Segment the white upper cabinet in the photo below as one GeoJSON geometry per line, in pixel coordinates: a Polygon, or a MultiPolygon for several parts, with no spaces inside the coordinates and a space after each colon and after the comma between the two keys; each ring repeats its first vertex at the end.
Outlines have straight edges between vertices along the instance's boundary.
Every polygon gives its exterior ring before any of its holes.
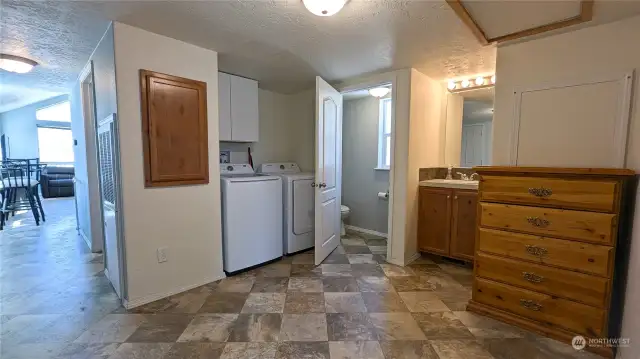
{"type": "Polygon", "coordinates": [[[222,73],[219,73],[219,87],[220,137],[220,141],[257,142],[259,139],[259,122],[258,99],[258,85],[257,81],[222,73]]]}
{"type": "Polygon", "coordinates": [[[220,141],[232,141],[231,109],[230,75],[223,73],[218,73],[219,79],[218,87],[219,85],[219,137],[220,141]]]}

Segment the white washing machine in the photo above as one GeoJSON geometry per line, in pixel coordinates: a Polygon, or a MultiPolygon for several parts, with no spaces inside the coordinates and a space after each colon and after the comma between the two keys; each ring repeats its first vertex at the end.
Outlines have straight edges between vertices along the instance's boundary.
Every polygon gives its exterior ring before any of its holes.
{"type": "Polygon", "coordinates": [[[268,176],[256,175],[249,164],[220,164],[221,179],[223,249],[224,269],[227,274],[232,274],[282,257],[282,238],[283,234],[282,221],[283,210],[282,199],[282,179],[278,176],[268,176]]]}
{"type": "Polygon", "coordinates": [[[283,189],[283,248],[284,254],[291,254],[305,250],[314,247],[314,227],[315,221],[314,212],[315,192],[312,186],[316,176],[312,173],[302,173],[299,167],[296,163],[268,163],[260,165],[258,172],[264,175],[276,175],[282,177],[283,189]]]}

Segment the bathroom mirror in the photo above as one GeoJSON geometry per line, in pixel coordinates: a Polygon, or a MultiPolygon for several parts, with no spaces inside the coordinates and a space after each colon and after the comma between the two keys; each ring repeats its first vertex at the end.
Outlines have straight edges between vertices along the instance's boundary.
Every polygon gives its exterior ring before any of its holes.
{"type": "Polygon", "coordinates": [[[446,151],[445,156],[446,164],[462,167],[470,167],[484,165],[491,165],[492,149],[492,135],[494,92],[494,87],[466,91],[448,95],[446,138],[446,151]]]}

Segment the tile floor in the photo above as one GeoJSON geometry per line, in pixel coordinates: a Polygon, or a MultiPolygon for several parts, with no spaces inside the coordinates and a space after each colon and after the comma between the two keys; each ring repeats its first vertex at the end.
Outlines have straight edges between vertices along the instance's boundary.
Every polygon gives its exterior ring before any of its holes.
{"type": "Polygon", "coordinates": [[[593,354],[575,352],[571,347],[465,311],[465,305],[470,297],[471,271],[468,267],[436,258],[422,258],[405,268],[385,263],[386,243],[383,239],[350,233],[342,240],[342,244],[319,266],[313,266],[313,253],[309,252],[286,258],[276,263],[128,311],[120,306],[102,272],[101,258],[88,252],[82,240],[77,237],[72,202],[58,200],[45,202],[49,219],[45,225],[36,228],[27,215],[12,221],[8,229],[0,233],[0,347],[2,359],[123,359],[234,358],[377,359],[418,359],[491,358],[501,359],[596,358],[593,354]]]}

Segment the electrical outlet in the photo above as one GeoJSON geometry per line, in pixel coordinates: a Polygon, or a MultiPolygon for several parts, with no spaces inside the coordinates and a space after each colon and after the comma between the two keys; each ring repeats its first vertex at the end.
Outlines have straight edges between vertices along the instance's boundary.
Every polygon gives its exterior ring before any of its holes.
{"type": "Polygon", "coordinates": [[[157,249],[157,257],[158,263],[168,262],[167,253],[167,247],[161,247],[157,249]]]}

